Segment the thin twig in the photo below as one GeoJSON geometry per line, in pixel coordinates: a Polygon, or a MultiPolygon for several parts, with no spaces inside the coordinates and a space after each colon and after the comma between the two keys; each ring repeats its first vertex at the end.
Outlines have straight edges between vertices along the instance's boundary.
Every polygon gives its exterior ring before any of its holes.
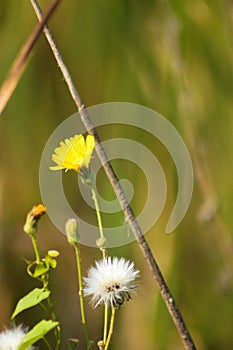
{"type": "Polygon", "coordinates": [[[44,16],[42,17],[40,22],[37,22],[28,38],[24,44],[16,57],[4,82],[0,91],[0,114],[2,113],[11,97],[23,73],[25,68],[28,61],[29,55],[40,34],[42,31],[45,24],[54,12],[60,1],[61,0],[55,0],[51,7],[46,11],[44,16]]]}
{"type": "MultiPolygon", "coordinates": [[[[47,25],[44,28],[44,32],[58,65],[61,70],[68,88],[77,107],[82,121],[88,132],[95,137],[97,154],[113,188],[118,199],[127,221],[129,224],[133,232],[141,250],[161,293],[162,298],[163,298],[180,336],[183,342],[185,349],[190,350],[195,350],[196,348],[188,329],[170,291],[163,277],[162,273],[142,232],[135,217],[131,207],[114,171],[109,161],[105,150],[100,142],[100,138],[86,109],[78,93],[74,83],[59,51],[51,33],[47,25]]],[[[31,0],[34,9],[39,20],[41,20],[42,13],[36,0],[31,0]]]]}

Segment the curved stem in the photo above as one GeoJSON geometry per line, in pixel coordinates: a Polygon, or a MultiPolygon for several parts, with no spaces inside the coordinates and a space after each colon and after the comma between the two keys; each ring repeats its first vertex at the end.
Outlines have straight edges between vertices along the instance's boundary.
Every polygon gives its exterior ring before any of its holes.
{"type": "Polygon", "coordinates": [[[107,339],[104,349],[105,350],[107,350],[109,346],[110,342],[113,332],[114,324],[115,320],[116,308],[114,307],[112,307],[112,311],[110,323],[108,336],[107,339]]]}

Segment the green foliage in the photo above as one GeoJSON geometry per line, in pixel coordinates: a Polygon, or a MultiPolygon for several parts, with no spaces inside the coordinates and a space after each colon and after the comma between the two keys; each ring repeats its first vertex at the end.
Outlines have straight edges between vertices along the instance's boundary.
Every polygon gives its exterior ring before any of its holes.
{"type": "MultiPolygon", "coordinates": [[[[192,152],[192,160],[197,156],[199,140],[203,142],[206,159],[201,163],[207,168],[212,178],[202,179],[213,185],[212,189],[217,198],[225,228],[229,228],[228,236],[232,240],[233,216],[232,167],[233,131],[232,66],[232,2],[216,0],[158,1],[83,1],[71,0],[63,2],[50,23],[53,34],[77,85],[83,101],[87,106],[110,101],[127,101],[143,104],[160,112],[175,125],[184,137],[190,150],[190,139],[194,138],[196,148],[192,152]],[[179,101],[190,104],[190,108],[178,107],[179,101]],[[185,131],[188,124],[191,134],[185,131]]],[[[9,301],[21,293],[22,279],[28,291],[32,281],[24,279],[24,273],[18,263],[19,251],[30,254],[26,239],[17,233],[26,208],[39,198],[38,167],[44,146],[55,127],[76,110],[47,44],[42,35],[22,79],[0,121],[1,177],[0,188],[2,208],[1,215],[1,303],[6,306],[0,312],[1,323],[5,320],[10,311],[9,301]]],[[[222,228],[212,222],[200,223],[197,219],[197,214],[205,200],[196,180],[193,200],[185,219],[176,232],[168,237],[163,234],[164,224],[172,207],[173,198],[168,198],[167,205],[159,222],[146,236],[149,240],[175,296],[201,349],[230,349],[233,343],[232,320],[233,301],[232,294],[232,278],[228,279],[227,251],[222,228]]],[[[149,272],[145,267],[141,288],[129,317],[120,317],[118,321],[119,329],[114,349],[125,348],[142,350],[181,349],[180,344],[166,315],[166,311],[157,301],[157,291],[152,295],[148,292],[154,285],[149,272]],[[149,317],[156,320],[150,327],[144,326],[149,317]],[[128,333],[138,334],[138,339],[129,339],[128,333]]],[[[0,65],[0,77],[2,82],[21,44],[29,33],[36,20],[29,1],[0,1],[0,40],[1,44],[0,65]]],[[[72,299],[67,298],[65,308],[62,296],[69,290],[70,276],[76,272],[64,263],[61,267],[61,275],[56,276],[56,283],[61,287],[54,291],[61,314],[70,310],[69,321],[63,326],[63,334],[68,337],[72,328],[75,332],[74,320],[77,310],[71,306],[72,299]]],[[[117,174],[128,174],[135,182],[135,197],[132,207],[139,211],[141,198],[146,186],[130,164],[113,164],[117,174]]],[[[46,219],[43,223],[44,231],[50,233],[40,237],[43,246],[59,245],[66,260],[70,261],[70,252],[50,222],[46,219]]],[[[166,167],[168,178],[173,168],[164,149],[157,144],[151,144],[151,148],[166,167]]],[[[69,188],[69,183],[66,188],[71,194],[69,199],[85,218],[93,218],[73,195],[73,187],[69,188]]],[[[136,245],[132,244],[118,249],[116,253],[135,254],[135,258],[141,265],[141,257],[136,245]]],[[[111,131],[103,130],[101,137],[109,139],[125,132],[122,126],[117,134],[115,124],[111,131]]],[[[99,178],[100,193],[112,194],[107,182],[99,178]]],[[[90,260],[97,252],[87,247],[81,247],[90,260]]],[[[97,327],[99,317],[94,314],[90,321],[97,327]]],[[[37,315],[37,308],[33,308],[31,315],[32,321],[37,315]]],[[[175,193],[170,180],[168,193],[175,193]]],[[[144,141],[150,143],[150,135],[143,135],[144,141]]],[[[205,187],[207,195],[210,191],[205,187]]]]}
{"type": "MultiPolygon", "coordinates": [[[[37,236],[37,225],[34,225],[34,231],[28,235],[31,240],[35,254],[36,260],[28,264],[27,269],[28,275],[34,279],[39,280],[44,288],[36,288],[19,300],[13,313],[12,319],[22,312],[37,305],[41,305],[45,311],[47,311],[51,318],[51,320],[43,320],[36,325],[32,330],[27,333],[19,347],[20,350],[26,349],[31,345],[43,338],[49,349],[52,349],[48,342],[44,337],[50,330],[54,329],[55,347],[56,350],[60,349],[60,325],[56,318],[51,297],[50,284],[50,270],[57,267],[57,263],[56,259],[59,255],[59,252],[55,250],[49,250],[45,256],[45,258],[41,258],[36,236],[37,236]],[[46,300],[46,304],[41,303],[46,300]]],[[[36,224],[47,209],[42,205],[38,205],[33,207],[31,211],[27,214],[26,222],[32,218],[36,219],[36,224]],[[43,211],[40,211],[42,207],[43,211]]],[[[28,231],[24,230],[27,235],[28,231]]]]}
{"type": "Polygon", "coordinates": [[[18,350],[24,350],[28,348],[30,346],[34,344],[39,340],[44,338],[45,335],[53,329],[58,326],[59,323],[51,320],[42,320],[37,324],[26,334],[18,348],[18,350]]]}
{"type": "Polygon", "coordinates": [[[47,275],[51,268],[53,268],[53,269],[57,267],[57,263],[56,259],[52,258],[50,255],[46,255],[44,259],[43,260],[39,262],[35,261],[31,263],[27,266],[27,271],[30,276],[34,278],[43,278],[44,275],[44,277],[47,275]]]}
{"type": "Polygon", "coordinates": [[[36,288],[34,289],[22,298],[19,300],[13,313],[11,319],[15,318],[17,315],[23,311],[39,304],[44,300],[48,298],[50,294],[50,291],[46,291],[42,288],[36,288]]]}

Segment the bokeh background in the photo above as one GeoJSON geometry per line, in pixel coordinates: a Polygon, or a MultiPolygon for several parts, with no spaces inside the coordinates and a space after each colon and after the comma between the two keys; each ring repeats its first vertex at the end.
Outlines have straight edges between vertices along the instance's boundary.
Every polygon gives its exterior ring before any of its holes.
{"type": "MultiPolygon", "coordinates": [[[[233,146],[232,91],[232,18],[233,2],[225,0],[148,1],[112,0],[85,1],[71,0],[62,2],[50,22],[50,27],[86,106],[115,101],[132,102],[154,109],[166,117],[177,129],[183,137],[191,154],[195,172],[194,192],[189,210],[179,227],[169,236],[164,233],[167,220],[171,212],[177,192],[177,179],[174,165],[166,149],[149,135],[137,135],[157,156],[165,172],[168,185],[168,195],[164,211],[158,221],[146,236],[199,350],[221,349],[228,350],[233,348],[232,316],[233,308],[233,284],[232,233],[233,221],[232,150],[233,146]]],[[[18,299],[36,285],[26,274],[24,258],[29,260],[34,258],[31,243],[22,230],[26,214],[33,205],[41,202],[38,175],[40,158],[47,140],[55,128],[77,110],[45,39],[42,35],[33,51],[29,64],[15,92],[0,119],[0,329],[10,324],[10,316],[18,299]]],[[[109,250],[110,254],[132,259],[141,271],[140,285],[137,297],[119,311],[111,349],[152,350],[182,349],[183,346],[136,242],[126,246],[109,250]]],[[[60,250],[58,269],[52,273],[52,284],[55,307],[62,326],[63,342],[62,349],[66,349],[66,339],[70,337],[82,337],[77,291],[77,281],[73,251],[64,237],[46,216],[41,221],[38,236],[41,251],[45,254],[49,248],[60,250]]],[[[0,0],[0,82],[2,83],[19,49],[37,20],[29,0],[0,0]]],[[[134,185],[135,195],[131,204],[137,214],[142,209],[141,196],[146,190],[145,178],[130,162],[114,161],[113,165],[120,178],[127,177],[134,185]]],[[[88,318],[92,337],[95,341],[101,338],[102,321],[102,309],[89,309],[88,318]]],[[[19,316],[17,322],[32,326],[44,315],[39,309],[31,309],[19,316]]],[[[123,127],[105,127],[99,131],[103,140],[113,137],[127,137],[130,133],[123,127]]],[[[84,271],[100,256],[97,249],[81,246],[84,271]]],[[[98,189],[106,199],[114,197],[103,171],[98,178],[98,189]]],[[[79,212],[80,205],[67,184],[70,200],[79,212]]],[[[94,212],[81,213],[89,220],[95,221],[94,212]]],[[[46,7],[48,1],[41,1],[42,8],[46,7]]],[[[116,217],[111,224],[118,224],[116,217]]],[[[120,214],[117,220],[123,220],[120,214]]]]}

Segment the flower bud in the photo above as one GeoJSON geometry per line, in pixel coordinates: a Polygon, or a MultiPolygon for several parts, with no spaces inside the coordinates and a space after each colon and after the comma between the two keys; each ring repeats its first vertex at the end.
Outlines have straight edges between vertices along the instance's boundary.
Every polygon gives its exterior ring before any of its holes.
{"type": "Polygon", "coordinates": [[[56,250],[49,250],[47,254],[49,254],[47,255],[52,258],[56,258],[61,254],[56,250]]]}
{"type": "Polygon", "coordinates": [[[73,219],[69,219],[66,223],[65,229],[66,231],[68,242],[72,245],[74,245],[79,242],[80,236],[79,231],[78,224],[77,220],[72,218],[73,219]]]}

